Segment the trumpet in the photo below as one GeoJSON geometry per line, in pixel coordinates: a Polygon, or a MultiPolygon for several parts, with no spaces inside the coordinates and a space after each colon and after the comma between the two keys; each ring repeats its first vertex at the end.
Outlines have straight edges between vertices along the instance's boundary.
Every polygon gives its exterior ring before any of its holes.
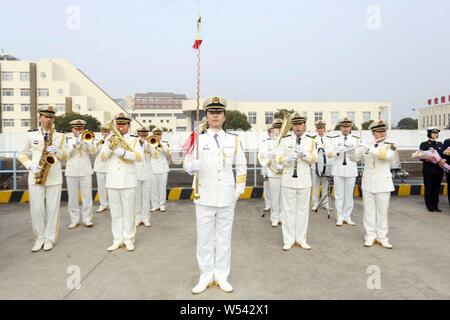
{"type": "Polygon", "coordinates": [[[82,136],[82,140],[87,143],[89,143],[93,141],[95,137],[94,131],[93,133],[91,130],[85,130],[84,132],[83,130],[82,136]]]}
{"type": "Polygon", "coordinates": [[[162,147],[161,142],[160,144],[160,139],[155,135],[153,135],[147,138],[148,139],[148,143],[152,146],[156,148],[158,148],[162,147]]]}

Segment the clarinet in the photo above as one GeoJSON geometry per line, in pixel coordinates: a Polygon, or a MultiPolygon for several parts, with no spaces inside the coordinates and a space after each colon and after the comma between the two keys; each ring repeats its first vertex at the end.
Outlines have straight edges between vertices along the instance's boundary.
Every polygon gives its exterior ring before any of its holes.
{"type": "MultiPolygon", "coordinates": [[[[292,178],[298,178],[297,171],[297,159],[295,159],[294,168],[294,169],[293,173],[292,178]]],[[[299,145],[300,145],[301,140],[301,136],[297,136],[296,139],[296,144],[299,145]]]]}
{"type": "MultiPolygon", "coordinates": [[[[342,165],[347,165],[346,152],[344,152],[342,165]]],[[[344,147],[347,147],[346,142],[347,138],[347,134],[344,138],[344,147]]]]}

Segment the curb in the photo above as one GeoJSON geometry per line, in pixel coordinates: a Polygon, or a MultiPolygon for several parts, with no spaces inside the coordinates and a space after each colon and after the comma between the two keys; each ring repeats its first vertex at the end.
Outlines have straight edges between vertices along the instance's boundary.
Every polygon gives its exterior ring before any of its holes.
{"type": "MultiPolygon", "coordinates": [[[[22,191],[0,190],[0,203],[29,203],[29,191],[22,191]]],[[[404,197],[402,196],[424,195],[424,185],[399,184],[395,186],[395,190],[390,194],[394,196],[404,197]]],[[[167,190],[167,200],[171,201],[186,200],[193,200],[193,188],[172,188],[167,190]]],[[[245,192],[241,195],[240,199],[246,199],[263,198],[263,187],[246,187],[245,192]]],[[[354,197],[356,198],[361,197],[362,192],[360,186],[356,184],[354,191],[354,197]]],[[[447,195],[448,191],[447,188],[447,184],[441,184],[440,195],[447,195]]],[[[61,195],[61,201],[68,201],[68,195],[67,190],[62,190],[61,195]]],[[[98,192],[93,189],[93,196],[94,202],[98,202],[99,200],[98,192]]]]}

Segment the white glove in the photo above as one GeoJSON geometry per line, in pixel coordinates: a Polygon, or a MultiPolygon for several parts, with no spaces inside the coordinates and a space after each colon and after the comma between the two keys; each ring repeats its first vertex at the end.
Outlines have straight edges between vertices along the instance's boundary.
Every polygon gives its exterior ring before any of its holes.
{"type": "Polygon", "coordinates": [[[200,171],[202,161],[200,160],[198,160],[194,159],[191,164],[189,170],[190,171],[193,173],[200,171]]]}
{"type": "Polygon", "coordinates": [[[124,156],[125,152],[124,149],[123,149],[119,147],[114,150],[114,154],[118,157],[120,157],[124,156]]]}
{"type": "Polygon", "coordinates": [[[33,164],[30,168],[31,172],[34,174],[35,174],[41,171],[42,169],[39,165],[35,164],[34,166],[33,164]]]}
{"type": "Polygon", "coordinates": [[[363,142],[361,142],[360,141],[359,146],[365,148],[367,150],[368,150],[372,147],[368,144],[363,142]]]}
{"type": "Polygon", "coordinates": [[[295,145],[294,148],[294,152],[298,154],[299,158],[300,157],[304,156],[304,150],[302,146],[300,145],[295,145]]]}
{"type": "Polygon", "coordinates": [[[340,146],[336,148],[336,153],[339,154],[345,151],[346,147],[342,146],[340,146]]]}
{"type": "Polygon", "coordinates": [[[53,145],[51,145],[47,147],[47,152],[52,153],[57,153],[59,149],[55,146],[53,145]]]}
{"type": "Polygon", "coordinates": [[[293,162],[297,159],[299,155],[296,153],[292,153],[287,156],[287,161],[289,162],[293,162]]]}
{"type": "Polygon", "coordinates": [[[283,170],[283,168],[284,168],[282,164],[276,164],[275,169],[278,170],[283,170]]]}

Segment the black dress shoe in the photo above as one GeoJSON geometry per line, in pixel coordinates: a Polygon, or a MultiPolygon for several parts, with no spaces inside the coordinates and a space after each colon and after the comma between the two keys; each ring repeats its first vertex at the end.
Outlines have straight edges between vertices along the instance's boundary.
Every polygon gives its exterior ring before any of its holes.
{"type": "Polygon", "coordinates": [[[435,208],[434,211],[441,212],[443,211],[438,208],[435,208]]]}
{"type": "Polygon", "coordinates": [[[428,208],[426,209],[430,212],[434,212],[435,210],[436,209],[428,208]]]}

